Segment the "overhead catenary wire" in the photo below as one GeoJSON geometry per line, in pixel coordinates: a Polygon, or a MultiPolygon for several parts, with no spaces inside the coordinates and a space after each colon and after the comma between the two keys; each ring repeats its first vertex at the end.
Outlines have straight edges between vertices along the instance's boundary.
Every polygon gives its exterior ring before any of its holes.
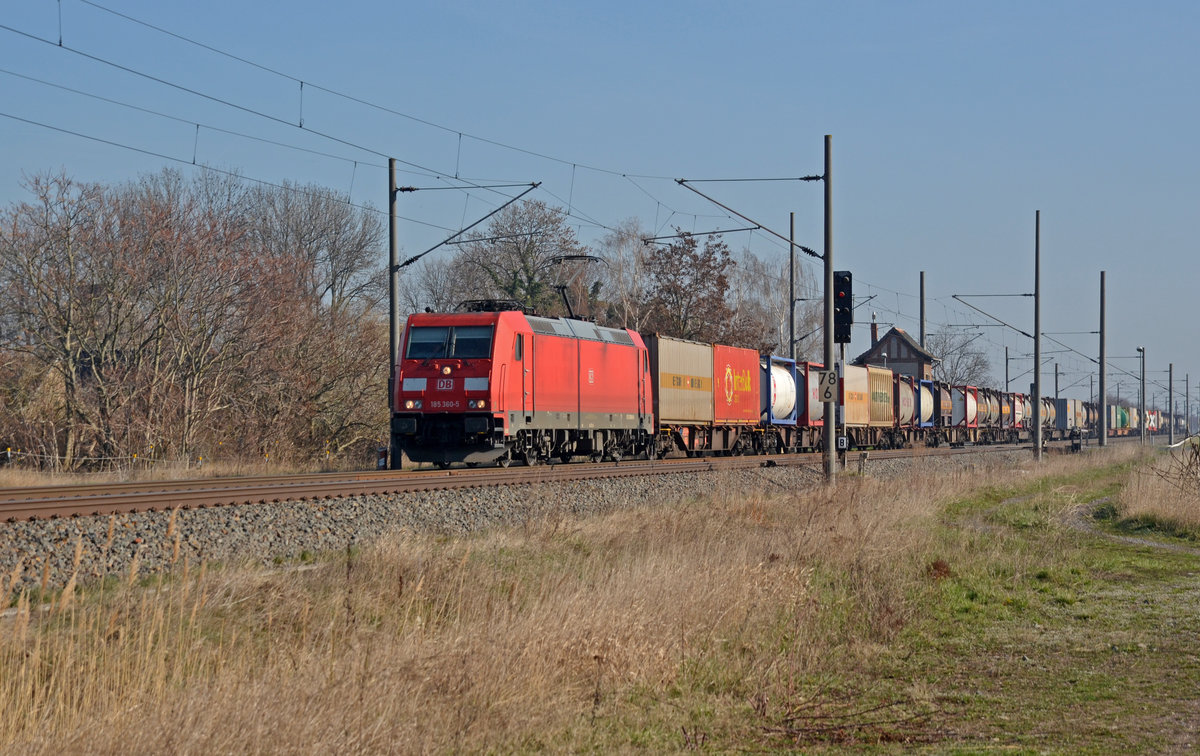
{"type": "Polygon", "coordinates": [[[358,104],[452,134],[520,153],[566,165],[570,165],[614,176],[631,176],[648,179],[671,180],[670,176],[640,174],[595,166],[583,162],[557,157],[467,132],[461,129],[448,126],[325,86],[308,81],[287,73],[158,26],[124,13],[114,10],[92,0],[78,0],[84,4],[184,42],[288,80],[358,104]]]}
{"type": "Polygon", "coordinates": [[[722,229],[706,232],[689,232],[667,235],[642,238],[643,245],[665,239],[679,239],[688,237],[721,235],[729,233],[744,232],[751,232],[758,229],[758,226],[729,229],[722,229]]]}
{"type": "MultiPolygon", "coordinates": [[[[211,101],[219,103],[283,125],[296,126],[288,121],[224,99],[198,91],[76,49],[63,45],[63,49],[86,58],[211,101]]],[[[198,122],[77,90],[5,70],[4,73],[100,100],[113,104],[196,126],[191,165],[196,165],[199,143],[199,128],[211,128],[198,122]]],[[[98,137],[5,113],[1,115],[30,124],[166,160],[183,163],[188,161],[158,152],[98,137]]],[[[356,168],[358,161],[239,133],[211,126],[213,130],[354,163],[356,168]]],[[[385,153],[321,132],[303,128],[302,124],[297,127],[307,132],[382,157],[387,157],[385,153]]],[[[442,172],[398,158],[397,162],[419,169],[427,177],[444,180],[442,172]]],[[[439,188],[463,190],[470,189],[493,190],[497,188],[455,177],[466,186],[448,186],[439,188]]],[[[0,28],[45,44],[53,44],[48,40],[0,23],[0,28]]],[[[449,232],[447,227],[401,216],[403,220],[449,232]]],[[[241,176],[262,184],[288,189],[278,184],[212,168],[218,172],[241,176]]],[[[379,213],[378,209],[362,206],[355,206],[368,211],[379,213]]],[[[589,222],[605,227],[596,220],[588,218],[589,222]]]]}
{"type": "MultiPolygon", "coordinates": [[[[183,35],[177,34],[108,8],[99,3],[88,0],[79,0],[84,4],[105,12],[121,17],[133,23],[137,23],[186,42],[197,45],[218,54],[225,55],[231,58],[287,78],[296,82],[301,92],[301,110],[300,119],[303,120],[303,89],[315,87],[330,94],[360,102],[365,105],[436,128],[458,135],[460,144],[460,157],[461,155],[461,140],[464,136],[508,149],[509,148],[542,158],[556,161],[565,165],[569,164],[573,166],[573,173],[575,167],[586,170],[594,170],[621,176],[637,186],[631,177],[658,180],[665,180],[669,177],[626,172],[620,173],[596,166],[574,160],[568,160],[529,150],[525,150],[494,140],[487,139],[423,119],[364,100],[350,96],[336,90],[313,84],[297,77],[293,77],[257,63],[251,60],[227,53],[215,47],[198,42],[183,35]]],[[[593,218],[589,218],[586,213],[574,214],[574,205],[573,201],[574,185],[572,184],[571,198],[567,200],[568,208],[572,213],[572,217],[584,218],[590,223],[594,223],[600,228],[609,228],[609,226],[600,223],[593,218]]],[[[197,162],[200,125],[198,123],[193,146],[193,163],[197,162]]],[[[178,159],[160,155],[152,150],[140,150],[131,148],[148,155],[153,155],[180,162],[186,162],[178,159]]],[[[62,14],[60,2],[59,13],[59,44],[62,45],[61,32],[62,14]]],[[[638,188],[651,199],[661,204],[660,200],[640,186],[638,188]]],[[[123,148],[130,149],[129,145],[124,145],[114,142],[109,142],[105,140],[95,140],[123,148]]],[[[912,316],[898,312],[901,308],[898,301],[896,315],[911,320],[912,316]]],[[[433,227],[445,230],[445,226],[415,221],[433,227]]],[[[460,160],[456,158],[455,175],[459,174],[460,160]]],[[[710,179],[714,181],[736,181],[741,179],[710,179]]],[[[377,165],[371,162],[360,161],[367,165],[377,165]]],[[[268,181],[262,181],[261,183],[278,186],[268,181]]],[[[351,161],[354,165],[354,170],[357,171],[357,162],[351,161]]],[[[337,156],[329,156],[342,160],[348,159],[337,156]]],[[[473,187],[464,187],[460,190],[466,191],[473,187]]],[[[997,343],[989,339],[984,339],[994,344],[997,343]]],[[[261,140],[272,144],[272,140],[261,140]]],[[[225,131],[220,129],[211,128],[215,131],[225,131]]],[[[77,135],[86,138],[92,138],[85,135],[77,135]]],[[[310,132],[320,136],[320,132],[310,132]]],[[[776,244],[775,240],[769,240],[772,244],[776,244]]],[[[66,130],[61,130],[65,133],[73,133],[66,130]]],[[[352,186],[354,179],[353,174],[351,178],[352,186]]],[[[415,220],[410,218],[404,218],[408,221],[415,220]]],[[[323,154],[318,151],[312,151],[318,154],[323,154]]],[[[290,148],[290,146],[278,144],[285,147],[290,148]]],[[[433,170],[421,167],[425,170],[433,170]]],[[[786,179],[774,179],[778,180],[788,180],[786,179]]]]}
{"type": "MultiPolygon", "coordinates": [[[[197,165],[188,160],[94,136],[18,116],[4,112],[0,112],[1,117],[119,148],[161,159],[186,165],[197,165]]],[[[314,197],[319,195],[296,187],[290,187],[274,182],[253,177],[239,172],[227,170],[200,163],[197,167],[220,174],[283,190],[314,197]]],[[[428,222],[402,216],[396,216],[405,221],[444,231],[452,231],[453,229],[428,222]]],[[[374,207],[347,203],[353,207],[373,214],[386,215],[386,212],[374,207]]]]}
{"type": "MultiPolygon", "coordinates": [[[[203,92],[83,51],[64,44],[56,45],[51,41],[39,36],[4,24],[0,24],[1,29],[35,41],[61,49],[87,59],[153,82],[214,102],[281,125],[299,129],[305,132],[379,157],[395,159],[399,163],[424,171],[431,175],[439,177],[446,176],[447,171],[440,171],[406,160],[394,158],[383,152],[324,132],[306,128],[290,121],[220,97],[203,92]]],[[[458,179],[471,188],[480,188],[472,182],[458,179]]]]}
{"type": "MultiPolygon", "coordinates": [[[[670,181],[670,176],[640,173],[601,167],[580,161],[553,156],[448,126],[359,97],[334,88],[318,84],[182,34],[178,33],[123,12],[115,10],[93,0],[79,0],[85,5],[185,43],[276,76],[296,84],[300,92],[302,109],[304,88],[314,89],[367,107],[457,136],[458,142],[454,177],[459,178],[462,139],[465,137],[486,144],[564,165],[572,165],[572,172],[579,168],[607,175],[618,176],[629,179],[636,178],[670,181]]],[[[800,180],[816,180],[822,177],[807,176],[800,180]]],[[[655,201],[660,201],[644,189],[639,187],[655,201]]],[[[298,122],[303,128],[303,116],[302,111],[298,122]]],[[[603,229],[609,226],[599,224],[603,229]]]]}
{"type": "Polygon", "coordinates": [[[473,223],[459,230],[446,239],[421,253],[410,258],[395,266],[396,269],[404,268],[414,263],[440,247],[450,243],[456,238],[499,212],[506,207],[519,200],[527,194],[540,186],[540,182],[533,182],[525,191],[510,199],[494,210],[473,223]]]}
{"type": "MultiPolygon", "coordinates": [[[[383,169],[387,167],[385,163],[374,163],[278,141],[212,125],[181,117],[77,89],[35,77],[0,68],[0,73],[15,77],[85,97],[178,122],[196,126],[197,134],[201,128],[207,130],[301,152],[357,165],[361,164],[383,169]]],[[[438,174],[425,171],[404,171],[431,178],[436,178],[438,174]]]]}
{"type": "Polygon", "coordinates": [[[730,212],[747,222],[757,225],[760,229],[786,242],[790,245],[802,250],[807,254],[815,258],[824,259],[824,256],[808,248],[798,244],[749,217],[744,215],[701,192],[693,187],[688,186],[689,180],[685,179],[676,179],[676,183],[689,189],[704,198],[730,212]]]}
{"type": "MultiPolygon", "coordinates": [[[[171,37],[295,82],[299,86],[301,97],[301,114],[296,122],[242,105],[230,100],[187,87],[61,43],[57,47],[82,57],[146,79],[268,120],[278,124],[294,127],[323,138],[381,157],[388,157],[384,152],[324,132],[306,128],[303,123],[303,87],[313,88],[458,135],[460,140],[463,136],[504,148],[571,165],[574,172],[578,167],[628,179],[637,178],[666,180],[670,177],[611,170],[577,161],[569,161],[453,129],[325,87],[308,82],[281,71],[154,25],[88,0],[81,0],[84,4],[171,37]]],[[[565,200],[571,215],[597,227],[611,231],[613,227],[583,213],[577,213],[572,199],[565,200]]],[[[445,172],[398,158],[398,162],[424,172],[440,180],[446,180],[445,172]]],[[[0,23],[0,28],[46,45],[55,45],[52,41],[0,23]]],[[[466,193],[468,189],[491,189],[461,178],[460,170],[461,143],[455,169],[455,178],[467,185],[459,188],[466,193]]],[[[193,152],[199,152],[199,133],[194,137],[193,152]]],[[[658,201],[645,187],[639,187],[643,193],[658,201]]],[[[562,198],[551,194],[558,202],[563,202],[562,198]]]]}

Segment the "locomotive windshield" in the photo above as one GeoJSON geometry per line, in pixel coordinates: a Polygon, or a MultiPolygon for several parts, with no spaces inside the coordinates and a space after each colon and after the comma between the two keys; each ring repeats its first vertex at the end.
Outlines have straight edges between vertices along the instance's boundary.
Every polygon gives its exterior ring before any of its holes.
{"type": "Polygon", "coordinates": [[[493,328],[490,324],[480,326],[414,326],[410,330],[406,348],[406,358],[411,359],[453,358],[468,359],[482,359],[489,358],[493,328]]]}
{"type": "Polygon", "coordinates": [[[451,329],[451,348],[449,356],[467,359],[483,359],[489,357],[492,337],[492,326],[456,326],[451,329]]]}

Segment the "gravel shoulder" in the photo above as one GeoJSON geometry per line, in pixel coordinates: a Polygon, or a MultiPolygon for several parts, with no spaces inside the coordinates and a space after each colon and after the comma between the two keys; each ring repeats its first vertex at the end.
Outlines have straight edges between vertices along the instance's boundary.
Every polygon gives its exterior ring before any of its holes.
{"type": "MultiPolygon", "coordinates": [[[[664,503],[705,495],[716,489],[809,488],[822,484],[820,471],[810,467],[766,467],[734,472],[696,473],[454,490],[387,496],[366,496],[165,512],[155,512],[0,524],[0,582],[15,581],[16,590],[43,586],[49,589],[64,586],[74,572],[78,552],[78,581],[85,583],[107,576],[124,576],[135,563],[139,574],[167,571],[182,564],[252,562],[275,564],[306,560],[319,553],[340,550],[398,532],[461,534],[492,527],[518,525],[531,519],[552,516],[582,517],[618,509],[664,503]]],[[[1025,451],[944,457],[919,457],[903,460],[869,460],[862,465],[863,474],[884,479],[902,479],[906,475],[972,474],[976,470],[1016,464],[1029,458],[1025,451]]],[[[855,458],[848,471],[856,475],[860,465],[855,458]]]]}

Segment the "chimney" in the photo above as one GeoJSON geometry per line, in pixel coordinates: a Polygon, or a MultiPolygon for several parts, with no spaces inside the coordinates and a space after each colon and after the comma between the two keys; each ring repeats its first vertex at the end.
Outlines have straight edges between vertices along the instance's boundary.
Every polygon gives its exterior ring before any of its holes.
{"type": "Polygon", "coordinates": [[[878,325],[876,321],[877,317],[877,313],[872,312],[871,330],[871,347],[874,348],[878,342],[878,325]]]}

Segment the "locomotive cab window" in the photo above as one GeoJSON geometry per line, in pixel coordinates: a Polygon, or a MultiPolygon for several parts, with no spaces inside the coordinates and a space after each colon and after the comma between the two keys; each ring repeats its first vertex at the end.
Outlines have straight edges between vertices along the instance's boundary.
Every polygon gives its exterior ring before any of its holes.
{"type": "Polygon", "coordinates": [[[491,352],[492,326],[458,326],[452,328],[450,356],[465,359],[485,359],[489,357],[491,352]]]}
{"type": "Polygon", "coordinates": [[[492,326],[415,326],[410,329],[405,356],[409,359],[428,359],[449,357],[464,359],[482,359],[490,356],[492,333],[492,326]]]}
{"type": "Polygon", "coordinates": [[[450,328],[442,326],[415,326],[410,329],[405,356],[410,359],[426,359],[446,356],[447,344],[450,328]]]}

